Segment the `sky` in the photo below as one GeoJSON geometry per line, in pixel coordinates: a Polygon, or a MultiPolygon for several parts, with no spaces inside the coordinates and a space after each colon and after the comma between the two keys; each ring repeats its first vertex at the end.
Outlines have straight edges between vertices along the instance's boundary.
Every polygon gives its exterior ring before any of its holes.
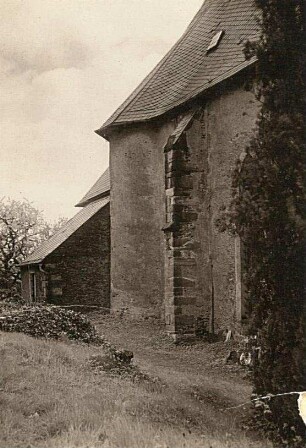
{"type": "Polygon", "coordinates": [[[47,220],[54,221],[61,217],[71,217],[78,211],[74,206],[108,166],[108,143],[94,132],[126,98],[166,53],[182,34],[202,4],[202,0],[0,0],[0,196],[21,200],[26,198],[36,207],[43,211],[47,220]]]}

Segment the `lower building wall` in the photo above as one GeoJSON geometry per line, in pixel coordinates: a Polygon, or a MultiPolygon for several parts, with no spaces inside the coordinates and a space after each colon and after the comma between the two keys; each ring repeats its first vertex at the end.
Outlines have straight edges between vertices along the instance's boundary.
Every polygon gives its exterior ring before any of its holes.
{"type": "Polygon", "coordinates": [[[82,226],[60,246],[47,257],[40,266],[27,266],[22,269],[22,279],[23,297],[27,300],[31,300],[30,287],[30,271],[34,271],[36,275],[37,295],[37,300],[60,305],[82,305],[97,306],[108,310],[110,306],[110,225],[109,204],[98,212],[82,226]]]}
{"type": "Polygon", "coordinates": [[[28,266],[26,266],[21,268],[21,292],[23,300],[24,300],[28,303],[31,299],[30,290],[30,276],[28,270],[28,266]]]}
{"type": "Polygon", "coordinates": [[[22,297],[27,303],[36,302],[45,302],[47,295],[47,279],[44,273],[40,269],[38,265],[29,265],[21,268],[21,279],[22,297]],[[30,278],[33,276],[35,278],[30,278]]]}
{"type": "Polygon", "coordinates": [[[255,129],[258,107],[254,95],[237,86],[216,95],[208,101],[198,102],[199,109],[192,122],[183,133],[175,148],[164,155],[165,146],[178,121],[173,119],[157,124],[149,123],[121,128],[110,137],[110,151],[112,238],[111,261],[112,296],[111,302],[113,310],[125,310],[133,314],[165,314],[166,325],[170,334],[191,333],[200,330],[218,332],[239,326],[239,281],[239,269],[234,238],[218,231],[216,224],[222,208],[230,203],[232,176],[237,160],[244,151],[255,129]],[[169,203],[181,221],[178,231],[165,230],[169,213],[165,207],[169,203]],[[175,166],[176,151],[183,151],[183,171],[175,166]]]}
{"type": "Polygon", "coordinates": [[[226,233],[220,233],[216,225],[216,221],[220,216],[220,211],[230,203],[232,191],[232,175],[237,162],[241,157],[255,132],[259,106],[252,92],[248,92],[241,88],[231,92],[221,95],[207,107],[207,131],[209,158],[209,167],[208,182],[210,194],[210,219],[212,271],[214,294],[214,327],[216,331],[232,328],[239,328],[241,316],[237,312],[241,298],[238,293],[239,279],[235,277],[240,268],[241,259],[235,244],[235,238],[226,233]]]}
{"type": "Polygon", "coordinates": [[[164,312],[163,306],[164,286],[164,237],[162,229],[165,223],[164,172],[164,159],[163,148],[174,125],[172,122],[161,125],[144,124],[117,130],[110,140],[111,211],[111,229],[112,241],[111,254],[112,310],[136,314],[161,316],[164,312]]]}
{"type": "Polygon", "coordinates": [[[186,139],[190,157],[191,173],[193,189],[192,194],[196,213],[194,237],[194,249],[197,261],[197,296],[198,312],[207,322],[207,310],[210,314],[209,331],[219,332],[228,329],[239,328],[241,316],[237,311],[241,308],[239,291],[240,273],[240,256],[237,252],[237,241],[227,233],[220,233],[216,224],[222,209],[230,204],[231,196],[232,175],[237,161],[244,152],[255,130],[258,111],[258,105],[253,94],[239,87],[229,91],[223,92],[203,105],[201,112],[194,120],[192,125],[186,133],[186,139]]]}

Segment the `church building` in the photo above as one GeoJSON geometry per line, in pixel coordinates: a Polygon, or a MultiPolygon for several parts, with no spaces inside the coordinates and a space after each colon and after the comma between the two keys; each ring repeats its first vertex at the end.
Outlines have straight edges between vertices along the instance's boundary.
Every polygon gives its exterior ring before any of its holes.
{"type": "Polygon", "coordinates": [[[242,273],[243,256],[239,239],[218,231],[216,221],[231,197],[231,178],[237,159],[243,159],[245,149],[254,132],[259,106],[253,93],[245,88],[253,79],[256,66],[255,58],[247,59],[244,50],[246,42],[256,40],[259,34],[258,13],[252,0],[206,0],[182,37],[140,85],[103,125],[96,132],[110,143],[111,217],[111,310],[138,316],[157,316],[164,319],[168,333],[176,340],[191,338],[198,332],[221,332],[227,329],[240,331],[244,316],[244,303],[242,273]]]}
{"type": "Polygon", "coordinates": [[[240,239],[219,231],[216,222],[231,199],[232,175],[238,160],[243,161],[246,147],[255,131],[259,105],[250,87],[256,70],[256,58],[246,58],[244,49],[247,41],[257,40],[259,36],[258,12],[252,0],[206,0],[181,38],[129,97],[96,132],[110,143],[110,167],[77,205],[84,208],[62,230],[34,252],[22,265],[24,297],[35,297],[42,293],[55,303],[88,303],[108,308],[112,312],[138,317],[157,317],[164,321],[168,332],[176,341],[192,338],[199,333],[218,333],[226,330],[241,331],[245,317],[245,301],[243,283],[243,248],[240,239]]]}

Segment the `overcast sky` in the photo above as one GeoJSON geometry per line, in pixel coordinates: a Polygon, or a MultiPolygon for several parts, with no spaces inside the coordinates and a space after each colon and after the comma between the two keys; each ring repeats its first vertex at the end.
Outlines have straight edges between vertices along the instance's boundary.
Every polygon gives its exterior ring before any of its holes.
{"type": "Polygon", "coordinates": [[[59,216],[70,217],[77,211],[73,206],[92,185],[108,165],[108,144],[94,132],[122,102],[179,38],[201,5],[202,0],[0,0],[0,75],[1,79],[0,106],[0,147],[1,153],[0,176],[0,197],[7,196],[16,199],[28,198],[37,207],[44,211],[47,220],[56,220],[59,216]]]}

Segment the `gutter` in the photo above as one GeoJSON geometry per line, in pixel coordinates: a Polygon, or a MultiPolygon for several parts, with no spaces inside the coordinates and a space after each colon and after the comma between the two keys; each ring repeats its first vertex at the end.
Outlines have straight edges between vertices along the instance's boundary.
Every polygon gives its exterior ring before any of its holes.
{"type": "Polygon", "coordinates": [[[42,262],[44,260],[42,259],[38,259],[36,260],[23,261],[23,262],[17,264],[18,267],[21,267],[31,265],[36,265],[42,262]]]}

